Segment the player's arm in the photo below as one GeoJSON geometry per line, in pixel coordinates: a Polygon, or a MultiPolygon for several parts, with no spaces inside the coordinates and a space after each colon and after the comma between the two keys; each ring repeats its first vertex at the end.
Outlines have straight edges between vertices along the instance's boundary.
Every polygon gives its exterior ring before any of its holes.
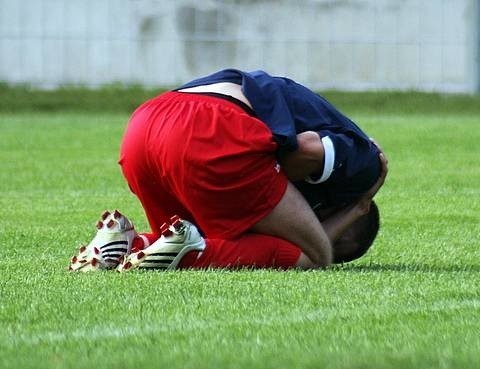
{"type": "MultiPolygon", "coordinates": [[[[333,213],[321,222],[325,232],[331,243],[333,245],[352,224],[363,215],[366,214],[364,207],[361,207],[356,204],[352,204],[333,213]]],[[[300,256],[296,266],[301,268],[308,269],[316,268],[316,266],[303,252],[300,256]]]]}
{"type": "MultiPolygon", "coordinates": [[[[384,154],[380,153],[379,157],[381,164],[381,173],[376,183],[355,203],[339,210],[329,216],[324,220],[322,222],[323,229],[332,244],[358,219],[369,212],[372,200],[376,194],[383,185],[388,172],[388,161],[384,154]]],[[[302,253],[297,263],[297,267],[304,268],[314,268],[317,266],[310,259],[308,256],[302,253]]]]}
{"type": "MultiPolygon", "coordinates": [[[[310,261],[311,267],[325,267],[331,264],[333,255],[332,244],[322,225],[306,201],[297,189],[289,183],[285,195],[269,215],[252,227],[252,231],[282,238],[291,242],[296,245],[303,251],[302,255],[310,261]]],[[[313,173],[324,171],[324,146],[319,134],[313,131],[307,131],[297,135],[298,149],[281,157],[280,162],[288,178],[292,181],[302,179],[313,173]]]]}
{"type": "Polygon", "coordinates": [[[318,133],[313,131],[308,131],[297,134],[298,149],[297,150],[280,155],[280,163],[290,181],[294,181],[301,180],[314,173],[322,172],[324,168],[325,152],[324,145],[318,133]]]}

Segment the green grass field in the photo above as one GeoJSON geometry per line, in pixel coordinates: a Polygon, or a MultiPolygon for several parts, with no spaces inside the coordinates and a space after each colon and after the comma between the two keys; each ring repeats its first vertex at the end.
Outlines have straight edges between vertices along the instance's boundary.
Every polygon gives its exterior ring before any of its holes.
{"type": "Polygon", "coordinates": [[[117,207],[133,219],[140,230],[148,229],[141,207],[127,189],[116,163],[118,148],[128,114],[72,111],[2,111],[0,117],[0,368],[318,368],[480,368],[480,236],[480,118],[478,108],[435,111],[436,99],[430,110],[416,114],[400,100],[395,109],[376,114],[374,109],[349,109],[353,118],[381,143],[390,160],[390,172],[385,186],[377,197],[382,215],[382,228],[375,246],[360,260],[324,271],[299,272],[257,271],[197,271],[76,274],[67,273],[68,261],[80,243],[87,243],[95,233],[94,223],[103,209],[117,207]]]}

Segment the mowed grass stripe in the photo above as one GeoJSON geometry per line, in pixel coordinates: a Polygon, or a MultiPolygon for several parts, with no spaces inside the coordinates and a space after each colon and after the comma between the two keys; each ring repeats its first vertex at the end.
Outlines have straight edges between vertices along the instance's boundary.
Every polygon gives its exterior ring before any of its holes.
{"type": "Polygon", "coordinates": [[[398,306],[391,306],[381,309],[375,306],[371,306],[367,309],[358,311],[353,315],[349,312],[331,308],[311,311],[298,310],[285,316],[268,316],[260,318],[226,320],[186,320],[181,316],[169,320],[161,324],[155,323],[147,325],[141,325],[130,327],[108,326],[96,326],[86,329],[82,329],[70,332],[47,332],[37,335],[24,335],[8,337],[5,341],[3,346],[10,346],[48,344],[74,340],[85,341],[100,340],[116,338],[124,339],[133,336],[154,335],[169,332],[179,332],[186,333],[190,331],[207,330],[243,326],[252,326],[256,327],[271,326],[285,327],[302,323],[320,322],[324,324],[331,320],[348,319],[351,324],[358,320],[362,321],[373,318],[385,318],[392,316],[399,318],[405,318],[413,314],[428,315],[435,313],[448,313],[461,310],[473,312],[480,309],[480,299],[476,300],[439,300],[428,306],[411,307],[398,311],[398,306]]]}

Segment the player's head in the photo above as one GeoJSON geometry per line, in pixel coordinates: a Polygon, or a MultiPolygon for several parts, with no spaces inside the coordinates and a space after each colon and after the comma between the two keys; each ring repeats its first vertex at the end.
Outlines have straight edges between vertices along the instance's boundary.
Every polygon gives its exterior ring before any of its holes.
{"type": "MultiPolygon", "coordinates": [[[[333,245],[334,253],[334,263],[339,263],[348,262],[359,258],[366,253],[373,243],[377,235],[380,226],[379,215],[379,209],[373,200],[372,200],[369,212],[355,221],[333,245]]],[[[331,204],[335,203],[324,186],[312,185],[303,181],[294,183],[297,187],[314,211],[321,223],[326,219],[344,206],[339,204],[334,206],[331,204]]]]}
{"type": "Polygon", "coordinates": [[[379,214],[379,210],[374,201],[372,201],[369,213],[361,217],[348,228],[345,232],[333,245],[334,251],[334,263],[339,263],[348,262],[359,258],[366,253],[373,243],[378,233],[380,225],[379,214]]]}

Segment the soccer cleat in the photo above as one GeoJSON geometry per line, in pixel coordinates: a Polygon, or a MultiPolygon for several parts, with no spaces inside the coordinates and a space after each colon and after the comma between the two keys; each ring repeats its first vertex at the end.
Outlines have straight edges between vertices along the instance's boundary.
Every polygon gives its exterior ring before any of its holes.
{"type": "Polygon", "coordinates": [[[127,218],[116,210],[112,213],[107,211],[102,214],[100,219],[96,224],[97,232],[94,238],[88,245],[80,247],[78,255],[71,258],[69,270],[74,271],[80,271],[84,272],[102,269],[113,269],[120,263],[120,259],[130,252],[132,248],[132,244],[136,234],[133,223],[127,218]]]}
{"type": "Polygon", "coordinates": [[[153,269],[172,270],[176,268],[183,257],[190,251],[203,251],[205,247],[205,241],[193,224],[176,216],[171,219],[172,221],[170,225],[164,224],[161,228],[161,237],[151,245],[144,249],[126,256],[117,268],[118,271],[123,272],[135,269],[153,269]]]}

